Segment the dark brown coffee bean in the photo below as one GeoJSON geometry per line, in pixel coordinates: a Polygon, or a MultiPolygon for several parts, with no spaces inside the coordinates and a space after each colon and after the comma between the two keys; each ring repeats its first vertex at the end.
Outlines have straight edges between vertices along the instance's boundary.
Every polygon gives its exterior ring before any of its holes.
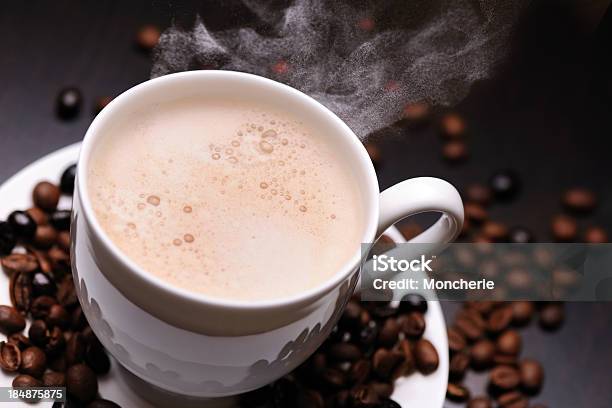
{"type": "Polygon", "coordinates": [[[338,324],[342,327],[348,329],[353,329],[359,327],[361,324],[361,315],[362,309],[358,302],[354,301],[349,301],[346,306],[338,324]]]}
{"type": "Polygon", "coordinates": [[[30,375],[36,378],[40,378],[44,372],[46,368],[46,356],[44,352],[38,347],[33,346],[24,350],[21,354],[21,362],[20,373],[30,375]]]}
{"type": "Polygon", "coordinates": [[[74,286],[73,281],[71,276],[67,276],[59,283],[57,293],[57,298],[60,304],[65,307],[69,309],[78,305],[78,300],[74,286]]]}
{"type": "Polygon", "coordinates": [[[362,356],[360,349],[356,345],[349,343],[342,342],[331,345],[328,352],[328,356],[332,359],[339,361],[347,361],[351,362],[356,361],[362,356]]]}
{"type": "Polygon", "coordinates": [[[497,400],[498,404],[500,408],[528,408],[528,401],[520,392],[516,391],[512,391],[501,395],[497,400]]]}
{"type": "Polygon", "coordinates": [[[453,139],[457,139],[461,138],[465,135],[466,131],[466,125],[464,120],[459,114],[455,113],[446,113],[441,119],[440,124],[440,128],[442,135],[448,138],[453,139]]]}
{"type": "Polygon", "coordinates": [[[540,390],[543,384],[544,378],[544,370],[542,366],[538,361],[531,359],[525,359],[520,362],[519,367],[520,377],[521,381],[521,385],[524,390],[530,393],[534,393],[540,390]]]}
{"type": "Polygon", "coordinates": [[[38,227],[39,226],[43,226],[48,224],[48,214],[46,213],[41,209],[37,207],[31,207],[30,209],[26,210],[27,214],[34,220],[38,227]]]}
{"type": "Polygon", "coordinates": [[[470,307],[469,308],[465,308],[459,311],[456,318],[465,318],[469,320],[480,330],[485,330],[487,326],[486,327],[486,322],[483,316],[482,312],[474,308],[470,307]]]}
{"type": "Polygon", "coordinates": [[[63,373],[67,370],[68,366],[65,355],[61,354],[63,355],[56,356],[49,360],[48,365],[49,368],[54,371],[63,373]]]}
{"type": "Polygon", "coordinates": [[[9,343],[2,341],[0,344],[0,367],[4,370],[9,372],[13,372],[17,371],[20,367],[21,363],[21,351],[17,345],[9,343]]]}
{"type": "Polygon", "coordinates": [[[45,211],[51,212],[56,209],[59,201],[60,195],[60,189],[55,185],[51,183],[46,181],[41,182],[37,183],[33,190],[32,196],[35,206],[45,211]]]}
{"type": "Polygon", "coordinates": [[[449,400],[456,402],[464,402],[468,400],[470,395],[469,390],[465,387],[461,385],[452,383],[448,383],[447,387],[447,391],[446,395],[449,400]]]}
{"type": "Polygon", "coordinates": [[[74,333],[68,341],[66,347],[66,360],[68,367],[82,362],[85,358],[86,346],[83,335],[77,332],[78,333],[74,333]]]}
{"type": "Polygon", "coordinates": [[[508,239],[509,232],[508,228],[503,224],[499,222],[492,221],[488,221],[483,224],[481,231],[482,234],[493,242],[502,242],[508,239]]]}
{"type": "Polygon", "coordinates": [[[417,339],[421,338],[426,328],[426,323],[422,313],[418,312],[412,312],[405,315],[399,317],[397,320],[401,332],[407,337],[413,339],[417,339]]]}
{"type": "Polygon", "coordinates": [[[104,348],[100,342],[96,340],[87,346],[85,357],[86,362],[92,369],[96,374],[101,375],[106,374],[110,369],[110,360],[104,348]]]}
{"type": "Polygon", "coordinates": [[[275,382],[272,387],[272,403],[273,407],[295,406],[297,402],[298,386],[292,378],[288,377],[283,377],[275,382]]]}
{"type": "Polygon", "coordinates": [[[413,293],[405,295],[400,299],[400,303],[398,307],[400,313],[418,312],[423,314],[427,312],[428,308],[428,304],[426,299],[420,294],[413,293]]]}
{"type": "Polygon", "coordinates": [[[29,274],[35,271],[39,268],[38,262],[35,256],[28,254],[15,253],[2,258],[1,263],[4,270],[8,275],[12,275],[18,273],[22,273],[29,274]]]}
{"type": "Polygon", "coordinates": [[[57,304],[53,304],[50,308],[46,321],[47,325],[51,328],[57,326],[64,330],[67,329],[70,323],[70,317],[68,313],[63,306],[57,304]]]}
{"type": "Polygon", "coordinates": [[[9,284],[9,292],[12,304],[19,311],[23,313],[27,312],[30,308],[32,294],[31,275],[26,273],[14,273],[11,277],[9,284]]]}
{"type": "Polygon", "coordinates": [[[13,378],[12,385],[15,388],[25,388],[38,387],[42,387],[42,382],[35,378],[29,375],[21,374],[13,378]]]}
{"type": "Polygon", "coordinates": [[[7,342],[15,345],[21,350],[23,350],[31,346],[30,340],[22,333],[14,333],[10,335],[9,334],[7,341],[7,342]]]}
{"type": "Polygon", "coordinates": [[[66,168],[62,174],[60,181],[60,188],[63,193],[68,195],[72,195],[73,193],[77,167],[75,163],[66,168]]]}
{"type": "Polygon", "coordinates": [[[384,348],[380,348],[373,354],[372,359],[372,365],[373,371],[379,378],[384,379],[388,379],[393,371],[398,365],[401,361],[403,357],[399,352],[393,351],[388,350],[384,348]]]}
{"type": "Polygon", "coordinates": [[[481,338],[484,334],[483,330],[475,323],[472,320],[465,317],[460,317],[455,321],[454,326],[458,332],[465,336],[465,338],[471,342],[475,341],[481,338]]]}
{"type": "Polygon", "coordinates": [[[43,225],[37,227],[35,235],[33,239],[33,242],[36,247],[44,249],[51,247],[57,240],[57,231],[52,227],[48,225],[43,225]]]}
{"type": "Polygon", "coordinates": [[[460,352],[466,348],[467,344],[465,338],[461,332],[455,328],[449,328],[447,333],[448,337],[448,341],[449,349],[451,353],[455,353],[460,352]]]}
{"type": "Polygon", "coordinates": [[[501,332],[508,328],[513,318],[513,310],[508,306],[504,306],[494,310],[490,315],[487,321],[487,330],[491,333],[496,334],[501,332]]]}
{"type": "Polygon", "coordinates": [[[416,364],[414,355],[411,343],[408,340],[404,339],[399,342],[397,346],[394,350],[402,356],[401,362],[395,368],[391,374],[391,380],[394,381],[399,378],[411,375],[416,369],[416,364]]]}
{"type": "Polygon", "coordinates": [[[381,346],[389,348],[393,347],[397,341],[400,330],[399,326],[395,318],[391,317],[391,318],[386,319],[382,327],[379,332],[378,338],[378,342],[381,346]]]}
{"type": "Polygon", "coordinates": [[[317,391],[309,389],[302,389],[298,394],[296,408],[325,408],[325,403],[323,398],[321,394],[317,391]]]}
{"type": "Polygon", "coordinates": [[[426,375],[434,372],[438,368],[439,362],[439,357],[437,352],[435,348],[431,342],[425,339],[420,339],[415,343],[414,348],[414,352],[416,364],[418,369],[421,373],[426,375]]]}
{"type": "Polygon", "coordinates": [[[49,221],[57,230],[62,231],[67,231],[70,226],[71,216],[71,212],[68,210],[57,210],[50,215],[49,221]]]}
{"type": "Polygon", "coordinates": [[[481,370],[489,367],[492,365],[495,352],[495,346],[493,342],[487,339],[482,339],[484,340],[480,340],[473,345],[470,351],[470,356],[472,367],[477,370],[481,370]]]}
{"type": "Polygon", "coordinates": [[[59,118],[66,120],[76,117],[80,111],[83,98],[80,90],[75,87],[67,87],[60,90],[56,98],[56,113],[59,118]]]}
{"type": "Polygon", "coordinates": [[[48,372],[43,375],[42,379],[44,387],[66,387],[66,378],[64,373],[60,372],[48,372]]]}
{"type": "Polygon", "coordinates": [[[136,37],[136,43],[139,48],[145,51],[151,51],[158,43],[161,35],[161,31],[157,26],[150,24],[141,27],[138,31],[136,37]]]}
{"type": "Polygon", "coordinates": [[[80,330],[85,327],[86,323],[87,323],[86,318],[80,306],[76,306],[71,315],[70,326],[72,330],[80,330]]]}
{"type": "Polygon", "coordinates": [[[70,257],[68,253],[56,246],[55,246],[48,250],[47,254],[53,268],[54,276],[60,276],[64,274],[68,274],[71,272],[70,257]]]}
{"type": "Polygon", "coordinates": [[[56,286],[54,282],[50,276],[42,272],[35,272],[32,278],[32,286],[33,296],[37,297],[40,296],[53,296],[56,291],[56,286]]]}
{"type": "Polygon", "coordinates": [[[32,343],[40,347],[44,347],[47,343],[49,339],[50,334],[45,322],[39,319],[40,320],[34,320],[30,326],[28,334],[30,339],[32,343]]]}
{"type": "Polygon", "coordinates": [[[91,328],[91,327],[87,325],[84,329],[80,330],[83,337],[83,341],[87,344],[91,344],[93,341],[97,341],[98,340],[95,334],[91,328]]]}
{"type": "Polygon", "coordinates": [[[359,360],[352,365],[349,375],[349,379],[352,384],[360,384],[365,382],[369,378],[371,371],[371,363],[367,360],[359,360]]]}
{"type": "Polygon", "coordinates": [[[512,355],[506,354],[496,353],[494,357],[493,358],[493,363],[496,365],[503,365],[516,366],[518,362],[517,357],[516,355],[512,355]]]}
{"type": "Polygon", "coordinates": [[[321,379],[325,385],[334,389],[339,389],[345,386],[347,378],[345,374],[340,370],[333,368],[327,368],[322,372],[321,379]]]}
{"type": "Polygon", "coordinates": [[[452,141],[445,143],[442,149],[442,155],[444,159],[450,162],[456,163],[461,162],[467,159],[469,155],[467,145],[462,141],[452,141]]]}
{"type": "Polygon", "coordinates": [[[586,229],[584,233],[584,242],[592,244],[607,243],[609,242],[609,237],[606,231],[602,227],[591,226],[586,229]]]}
{"type": "Polygon", "coordinates": [[[53,305],[57,304],[56,298],[49,296],[40,296],[34,299],[32,302],[30,309],[33,318],[38,319],[44,319],[46,320],[49,315],[51,309],[53,305]]]}
{"type": "Polygon", "coordinates": [[[513,330],[507,330],[501,334],[496,341],[497,351],[503,354],[512,355],[517,355],[520,353],[522,345],[522,341],[521,337],[517,331],[513,330]]]}
{"type": "Polygon", "coordinates": [[[403,118],[407,121],[408,125],[416,126],[422,124],[429,119],[431,108],[427,102],[423,101],[416,101],[405,105],[402,114],[403,118]]]}
{"type": "Polygon", "coordinates": [[[469,401],[466,408],[493,408],[493,405],[491,400],[487,397],[483,396],[479,396],[471,399],[469,401]]]}
{"type": "Polygon", "coordinates": [[[81,402],[86,403],[94,399],[98,390],[98,385],[95,373],[85,364],[77,364],[68,368],[66,375],[66,384],[68,393],[81,402]]]}
{"type": "Polygon", "coordinates": [[[371,408],[375,407],[379,403],[380,399],[379,395],[370,387],[365,385],[361,385],[353,389],[351,393],[351,407],[358,408],[371,408]]]}
{"type": "Polygon", "coordinates": [[[369,141],[364,144],[364,146],[373,164],[376,166],[380,165],[382,161],[382,153],[380,147],[376,143],[369,141]]]}
{"type": "Polygon", "coordinates": [[[567,242],[574,241],[577,236],[578,227],[576,221],[572,218],[566,215],[557,215],[552,219],[551,224],[551,228],[552,234],[555,240],[563,242],[567,242]]]}
{"type": "Polygon", "coordinates": [[[480,184],[470,184],[465,190],[465,195],[466,201],[472,202],[485,206],[489,205],[492,199],[492,193],[490,188],[484,185],[480,184]]]}
{"type": "Polygon", "coordinates": [[[515,197],[520,190],[520,180],[518,174],[511,170],[501,170],[494,173],[489,180],[489,186],[496,199],[503,200],[509,200],[515,197]]]}
{"type": "Polygon", "coordinates": [[[64,250],[65,252],[69,252],[70,250],[70,235],[68,231],[60,231],[58,234],[57,239],[57,243],[60,249],[64,250]]]}
{"type": "Polygon", "coordinates": [[[372,391],[377,394],[380,398],[388,398],[392,396],[393,390],[394,389],[393,384],[381,382],[378,382],[374,381],[369,384],[372,391]]]}
{"type": "Polygon", "coordinates": [[[34,236],[36,228],[36,223],[28,213],[24,211],[13,211],[9,216],[7,220],[17,237],[19,237],[25,240],[30,240],[34,236]]]}
{"type": "Polygon", "coordinates": [[[562,305],[557,303],[551,303],[546,305],[540,310],[539,319],[539,323],[542,328],[546,330],[555,330],[559,328],[562,324],[564,320],[564,310],[562,305]]]}
{"type": "Polygon", "coordinates": [[[15,232],[13,228],[9,223],[4,221],[0,221],[0,256],[4,256],[9,255],[14,248],[17,243],[17,237],[15,232]]]}
{"type": "Polygon", "coordinates": [[[44,348],[45,353],[49,356],[52,357],[59,355],[64,349],[66,343],[64,333],[57,326],[49,331],[49,337],[47,342],[44,348]]]}
{"type": "Polygon", "coordinates": [[[25,328],[25,320],[22,314],[21,314],[13,307],[4,305],[0,305],[0,331],[6,334],[9,334],[21,331],[25,328]]]}
{"type": "Polygon", "coordinates": [[[519,327],[528,324],[531,320],[535,310],[533,303],[529,301],[517,301],[509,303],[512,311],[512,324],[519,327]]]}
{"type": "Polygon", "coordinates": [[[470,364],[470,356],[466,353],[457,353],[451,358],[449,368],[449,373],[450,377],[454,380],[461,380],[464,376],[470,364]]]}
{"type": "Polygon", "coordinates": [[[109,400],[101,399],[95,399],[86,406],[86,408],[121,408],[119,405],[109,400]]]}
{"type": "Polygon", "coordinates": [[[508,366],[497,366],[491,370],[490,375],[490,382],[493,387],[498,390],[507,391],[512,390],[518,387],[521,379],[520,374],[518,370],[512,367],[508,366]]]}
{"type": "Polygon", "coordinates": [[[563,205],[568,209],[575,212],[584,213],[592,211],[596,207],[597,203],[597,199],[594,193],[588,189],[580,188],[572,188],[574,189],[567,190],[564,194],[562,200],[563,205]]]}
{"type": "Polygon", "coordinates": [[[465,217],[469,219],[473,222],[477,224],[481,223],[487,220],[488,214],[485,208],[479,204],[472,202],[466,202],[464,206],[465,217]]]}

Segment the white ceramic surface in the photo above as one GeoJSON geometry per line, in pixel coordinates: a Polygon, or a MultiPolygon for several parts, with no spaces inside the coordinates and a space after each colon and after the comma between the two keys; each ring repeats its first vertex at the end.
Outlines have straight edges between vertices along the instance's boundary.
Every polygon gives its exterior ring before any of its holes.
{"type": "MultiPolygon", "coordinates": [[[[40,180],[42,175],[52,181],[57,182],[61,173],[65,167],[77,160],[80,143],[59,150],[46,156],[26,167],[3,184],[0,188],[0,218],[4,218],[13,210],[26,208],[31,205],[31,190],[34,184],[40,180]]],[[[448,365],[448,353],[440,353],[440,367],[434,374],[427,376],[416,374],[404,379],[398,380],[393,398],[404,407],[437,408],[442,406],[446,388],[448,365]]],[[[100,378],[100,393],[102,397],[115,401],[124,407],[140,407],[147,408],[155,406],[136,394],[134,385],[130,382],[132,377],[112,358],[112,366],[110,374],[100,378]]],[[[426,315],[427,327],[425,335],[439,350],[447,350],[446,329],[439,302],[429,302],[429,311],[426,315]]],[[[8,277],[0,272],[0,287],[5,287],[0,292],[0,304],[10,304],[8,293],[8,277]]],[[[0,370],[0,386],[10,386],[13,376],[0,370]]],[[[403,238],[394,227],[385,232],[398,242],[402,242],[403,238]]],[[[22,408],[33,406],[25,403],[16,403],[11,406],[22,408]]],[[[70,208],[70,201],[62,201],[61,207],[70,208]]],[[[52,406],[49,404],[42,404],[38,406],[52,406]]]]}

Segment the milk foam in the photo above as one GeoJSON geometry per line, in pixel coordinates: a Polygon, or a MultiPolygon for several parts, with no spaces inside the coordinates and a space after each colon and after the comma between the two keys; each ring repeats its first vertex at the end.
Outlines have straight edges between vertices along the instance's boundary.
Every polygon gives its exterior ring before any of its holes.
{"type": "Polygon", "coordinates": [[[262,300],[289,296],[316,286],[331,277],[358,250],[363,230],[361,206],[356,186],[348,168],[325,143],[325,135],[317,133],[316,128],[274,109],[231,100],[184,99],[154,106],[114,125],[96,148],[88,174],[88,186],[95,213],[103,228],[117,246],[145,270],[176,286],[215,297],[244,300],[262,300]]]}

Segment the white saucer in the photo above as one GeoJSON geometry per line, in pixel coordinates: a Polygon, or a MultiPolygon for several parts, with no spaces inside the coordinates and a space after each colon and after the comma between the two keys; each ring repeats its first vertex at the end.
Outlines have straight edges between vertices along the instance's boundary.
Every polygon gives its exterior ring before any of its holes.
{"type": "MultiPolygon", "coordinates": [[[[440,365],[437,371],[429,376],[415,374],[397,381],[392,398],[403,407],[436,408],[442,407],[446,392],[448,371],[447,336],[445,322],[439,302],[430,301],[426,319],[427,327],[424,337],[430,340],[439,352],[440,365]]],[[[64,169],[77,161],[80,143],[76,143],[56,151],[38,160],[24,168],[0,186],[0,219],[5,219],[11,211],[18,209],[28,209],[31,205],[31,191],[36,182],[45,179],[57,183],[64,169]]],[[[137,407],[153,408],[153,405],[138,395],[125,381],[126,373],[113,358],[110,373],[99,379],[99,389],[101,397],[115,402],[125,408],[137,407]]],[[[0,289],[0,300],[0,304],[10,304],[8,289],[9,280],[5,273],[0,273],[0,289]]],[[[0,387],[10,387],[14,376],[0,370],[0,387]]],[[[386,233],[397,242],[405,242],[397,229],[391,228],[386,233]]],[[[29,408],[35,405],[18,402],[11,406],[29,408]]],[[[61,208],[70,208],[71,203],[65,200],[59,203],[61,208]]]]}

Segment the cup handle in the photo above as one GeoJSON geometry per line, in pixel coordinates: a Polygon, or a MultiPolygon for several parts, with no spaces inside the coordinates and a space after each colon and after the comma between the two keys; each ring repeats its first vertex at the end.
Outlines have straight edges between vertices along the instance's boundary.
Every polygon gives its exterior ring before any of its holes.
{"type": "Polygon", "coordinates": [[[389,227],[407,217],[424,212],[438,212],[443,213],[439,220],[426,230],[409,241],[413,243],[434,243],[442,246],[452,241],[460,233],[464,219],[464,210],[461,198],[454,186],[441,179],[429,177],[418,177],[401,182],[387,189],[380,194],[380,213],[377,238],[381,236],[389,227]]]}

